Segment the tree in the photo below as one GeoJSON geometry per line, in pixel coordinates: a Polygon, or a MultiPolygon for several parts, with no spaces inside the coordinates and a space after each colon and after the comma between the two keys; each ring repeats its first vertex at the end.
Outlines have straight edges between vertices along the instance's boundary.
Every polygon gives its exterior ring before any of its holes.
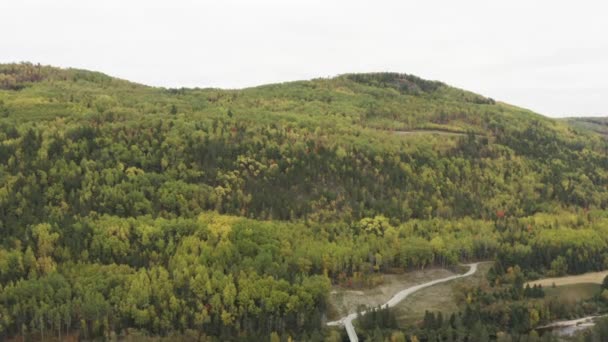
{"type": "Polygon", "coordinates": [[[392,333],[390,338],[390,342],[406,342],[406,338],[403,332],[397,331],[399,332],[394,332],[392,333]]]}
{"type": "Polygon", "coordinates": [[[39,270],[44,274],[50,273],[51,271],[55,269],[55,263],[51,257],[51,253],[53,252],[55,243],[59,237],[59,233],[51,233],[51,226],[48,224],[39,224],[33,227],[32,232],[37,242],[37,253],[38,257],[37,262],[39,270]]]}
{"type": "Polygon", "coordinates": [[[559,256],[551,262],[551,275],[554,276],[562,276],[566,274],[568,269],[568,266],[566,260],[563,256],[559,256]]]}
{"type": "Polygon", "coordinates": [[[477,321],[472,328],[470,335],[471,340],[473,341],[484,342],[488,342],[489,340],[489,336],[487,330],[487,328],[479,321],[477,321]]]}
{"type": "Polygon", "coordinates": [[[529,326],[532,327],[532,328],[537,326],[540,320],[540,315],[538,311],[534,308],[533,308],[529,310],[529,317],[530,321],[529,322],[529,326]]]}

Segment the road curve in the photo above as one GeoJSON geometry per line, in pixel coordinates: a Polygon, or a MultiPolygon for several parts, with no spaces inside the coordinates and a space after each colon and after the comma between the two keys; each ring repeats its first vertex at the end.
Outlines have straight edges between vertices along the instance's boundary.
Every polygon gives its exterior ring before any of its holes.
{"type": "MultiPolygon", "coordinates": [[[[441,283],[447,282],[452,280],[469,276],[475,273],[477,270],[479,263],[474,263],[465,265],[471,267],[465,274],[451,276],[444,278],[438,279],[404,289],[396,294],[384,304],[381,306],[384,308],[389,307],[393,307],[403,300],[411,294],[425,288],[441,283]]],[[[358,338],[352,323],[357,317],[357,313],[352,313],[336,321],[328,322],[327,326],[344,326],[351,342],[358,342],[358,338]]],[[[364,311],[360,313],[363,315],[368,312],[364,311]]]]}

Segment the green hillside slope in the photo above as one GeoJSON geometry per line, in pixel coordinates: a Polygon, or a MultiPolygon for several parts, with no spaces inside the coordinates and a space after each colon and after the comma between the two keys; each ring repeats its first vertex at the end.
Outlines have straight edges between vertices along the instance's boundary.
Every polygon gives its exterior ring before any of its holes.
{"type": "MultiPolygon", "coordinates": [[[[514,264],[541,272],[566,248],[575,252],[585,246],[587,259],[605,256],[607,237],[588,227],[606,222],[601,213],[608,203],[607,143],[599,134],[577,129],[563,122],[440,83],[398,73],[352,74],[235,90],[154,88],[110,77],[100,73],[25,64],[0,65],[0,290],[0,335],[77,333],[82,337],[110,336],[134,327],[149,334],[238,337],[268,336],[273,330],[298,336],[319,334],[330,284],[356,279],[371,283],[377,274],[389,269],[453,264],[460,260],[502,258],[505,267],[495,271],[499,276],[514,264]],[[551,231],[541,236],[528,229],[531,221],[548,228],[551,215],[578,218],[553,228],[588,228],[591,233],[577,237],[594,244],[564,243],[551,231]],[[531,262],[532,251],[513,250],[513,246],[533,244],[547,253],[531,262]]],[[[570,262],[567,271],[578,272],[603,266],[586,259],[570,262]]]]}
{"type": "MultiPolygon", "coordinates": [[[[566,124],[438,83],[398,74],[345,75],[340,77],[265,86],[241,90],[203,90],[151,88],[84,71],[4,65],[2,72],[18,81],[5,82],[1,93],[3,134],[0,155],[6,173],[19,178],[39,169],[60,191],[54,204],[43,198],[24,209],[49,216],[58,202],[65,202],[69,215],[87,215],[90,211],[128,216],[143,215],[191,215],[205,209],[263,219],[341,218],[354,219],[381,214],[397,219],[469,216],[491,218],[497,209],[526,215],[553,206],[606,206],[605,154],[597,137],[573,132],[566,124]],[[463,132],[466,136],[395,134],[394,132],[423,129],[463,132]],[[74,175],[58,184],[50,171],[54,168],[70,168],[74,175]],[[166,203],[180,186],[183,203],[166,203]],[[83,176],[89,175],[94,181],[85,182],[83,176]],[[114,177],[100,177],[107,172],[114,177]]],[[[18,204],[18,196],[8,196],[7,208],[18,204]]],[[[20,193],[17,180],[12,193],[20,193]]]]}
{"type": "Polygon", "coordinates": [[[608,137],[608,118],[604,117],[579,117],[575,118],[569,118],[565,119],[568,123],[575,127],[595,132],[605,137],[608,137]]]}

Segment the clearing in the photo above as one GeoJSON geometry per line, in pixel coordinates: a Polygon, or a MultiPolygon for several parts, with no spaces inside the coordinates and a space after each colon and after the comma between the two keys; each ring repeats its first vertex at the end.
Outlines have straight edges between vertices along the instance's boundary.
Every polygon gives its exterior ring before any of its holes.
{"type": "Polygon", "coordinates": [[[330,304],[331,308],[329,314],[329,320],[337,319],[356,311],[359,306],[372,307],[376,307],[387,302],[395,294],[405,288],[428,282],[437,279],[448,277],[457,274],[449,270],[440,268],[429,268],[429,269],[414,271],[401,274],[391,274],[383,276],[384,283],[373,288],[367,289],[359,289],[355,290],[336,286],[333,287],[330,295],[330,304]]]}
{"type": "Polygon", "coordinates": [[[572,303],[575,303],[584,300],[589,299],[596,295],[600,293],[601,289],[601,285],[594,283],[581,283],[577,284],[573,284],[565,285],[554,287],[551,286],[544,288],[543,287],[546,297],[558,297],[566,300],[572,303]]]}
{"type": "MultiPolygon", "coordinates": [[[[388,300],[385,304],[381,304],[382,307],[390,308],[395,306],[412,294],[422,289],[461,278],[468,277],[477,272],[479,263],[474,263],[461,266],[468,266],[469,270],[462,274],[457,274],[442,278],[437,279],[410,287],[404,289],[398,292],[388,300]]],[[[328,322],[327,326],[338,326],[343,325],[347,332],[350,342],[358,342],[359,340],[352,322],[360,315],[366,314],[366,310],[359,313],[352,313],[336,321],[328,322]]]]}
{"type": "Polygon", "coordinates": [[[423,318],[425,311],[442,312],[444,316],[458,311],[458,300],[455,296],[459,293],[458,289],[464,286],[475,286],[480,285],[486,282],[486,275],[492,265],[491,261],[478,264],[478,271],[474,274],[468,277],[454,280],[448,283],[443,283],[424,289],[412,294],[396,306],[394,310],[397,320],[400,326],[405,326],[413,323],[423,318]]]}
{"type": "Polygon", "coordinates": [[[552,285],[558,286],[585,283],[601,284],[606,276],[608,275],[608,271],[603,271],[601,272],[592,272],[579,275],[567,276],[541,279],[529,282],[528,283],[530,286],[539,285],[543,286],[543,288],[554,286],[552,285]]]}

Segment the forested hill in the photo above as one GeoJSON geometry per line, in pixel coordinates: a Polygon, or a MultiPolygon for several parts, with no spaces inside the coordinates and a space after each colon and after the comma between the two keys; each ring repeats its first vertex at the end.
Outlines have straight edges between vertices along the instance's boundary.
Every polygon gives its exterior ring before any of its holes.
{"type": "MultiPolygon", "coordinates": [[[[497,226],[505,219],[526,222],[526,217],[564,212],[592,212],[608,205],[607,142],[598,134],[438,82],[398,73],[353,74],[234,90],[156,88],[120,80],[96,72],[23,64],[0,65],[0,291],[0,337],[53,330],[56,335],[78,331],[81,337],[107,336],[131,328],[162,335],[193,330],[209,336],[267,336],[272,331],[309,334],[319,329],[325,310],[329,283],[358,279],[390,267],[412,268],[467,259],[492,258],[502,245],[533,242],[533,237],[520,232],[499,241],[497,226]]],[[[539,264],[549,268],[553,248],[539,264]]],[[[582,271],[583,262],[573,262],[570,271],[582,271]]],[[[570,235],[590,237],[597,245],[596,235],[570,235]]]]}
{"type": "Polygon", "coordinates": [[[474,216],[489,219],[498,210],[524,215],[556,206],[604,207],[607,203],[606,145],[596,136],[573,131],[566,124],[465,91],[404,74],[359,74],[265,86],[240,90],[151,88],[87,71],[25,65],[0,66],[1,161],[4,178],[3,207],[7,209],[1,221],[13,229],[45,219],[88,215],[92,212],[126,216],[148,215],[170,217],[195,215],[204,209],[261,219],[354,219],[381,214],[401,221],[410,218],[474,216]],[[459,134],[422,134],[411,130],[430,130],[463,133],[459,134]]]}

